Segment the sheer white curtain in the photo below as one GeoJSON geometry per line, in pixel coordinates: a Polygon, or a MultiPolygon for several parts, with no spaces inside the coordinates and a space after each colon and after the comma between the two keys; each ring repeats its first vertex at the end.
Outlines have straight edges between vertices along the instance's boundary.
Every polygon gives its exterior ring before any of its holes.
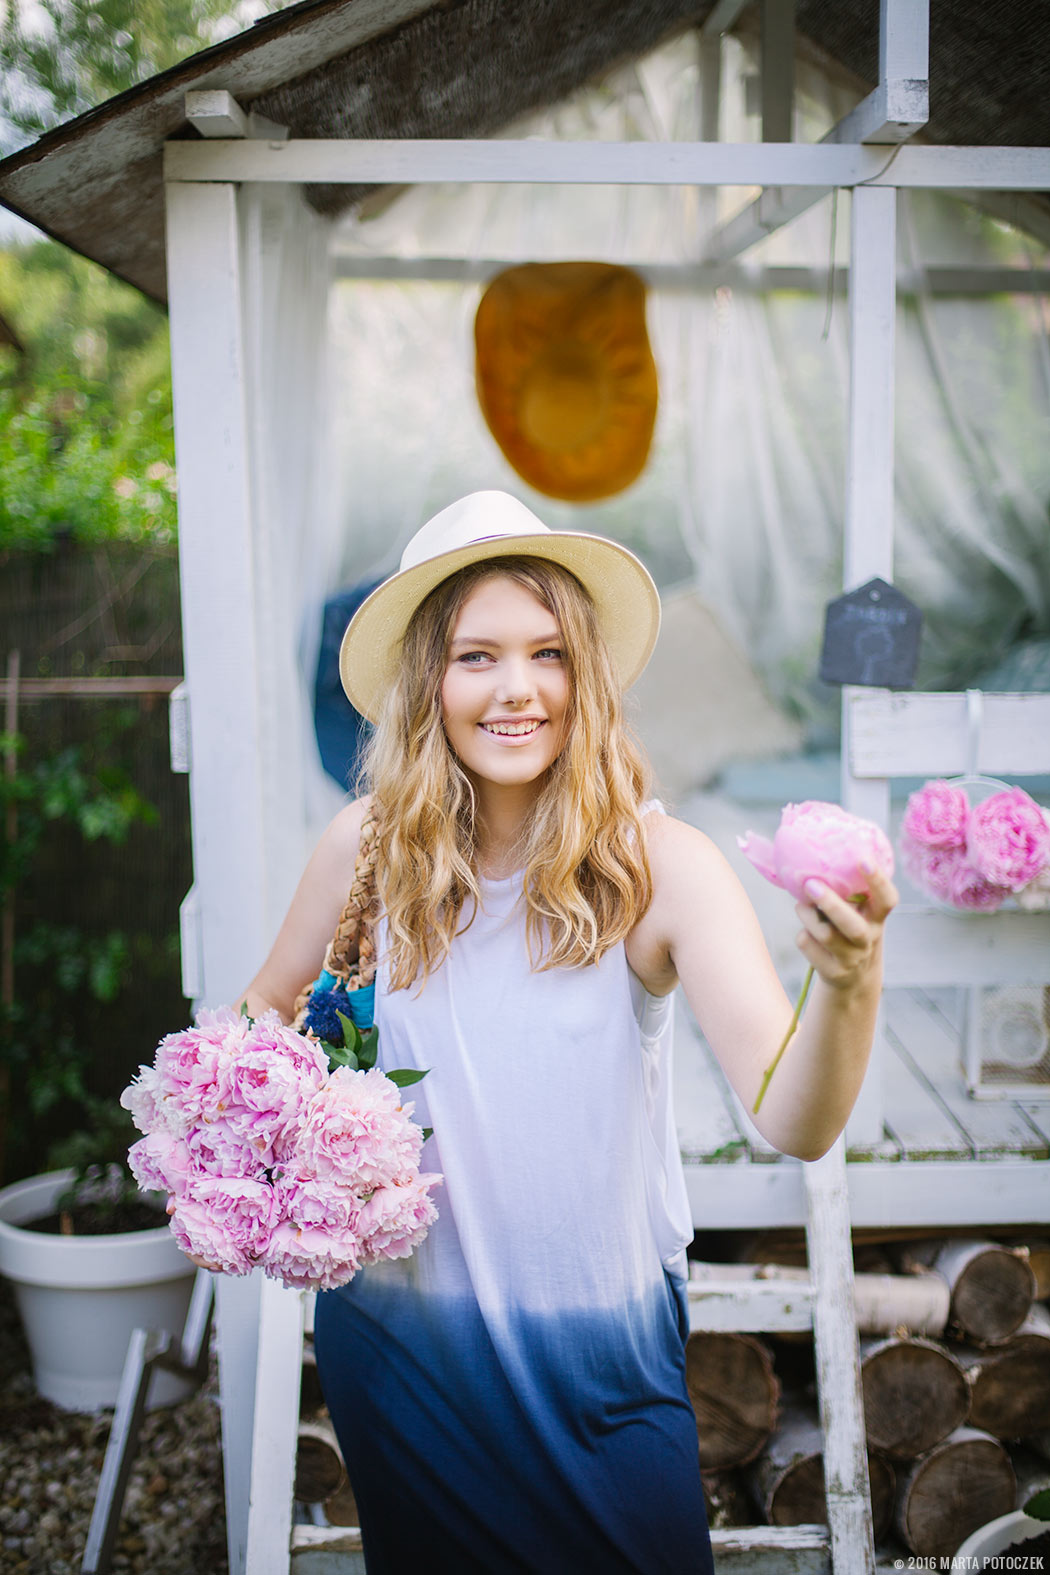
{"type": "MultiPolygon", "coordinates": [[[[849,322],[842,278],[832,303],[819,283],[809,292],[758,289],[761,267],[802,263],[826,278],[829,264],[848,265],[848,194],[828,199],[745,255],[736,278],[721,287],[652,291],[648,324],[660,375],[661,400],[651,459],[639,481],[618,497],[585,508],[557,503],[533,493],[504,460],[479,413],[473,382],[473,319],[482,286],[476,283],[343,281],[333,288],[341,574],[345,583],[394,567],[402,545],[426,515],[472,487],[506,486],[552,524],[606,532],[641,552],[663,587],[692,583],[780,704],[809,722],[811,740],[829,739],[837,724],[837,697],[815,679],[825,603],[841,586],[849,322]]],[[[935,687],[969,682],[1022,633],[1050,633],[1050,555],[1048,540],[1050,369],[1046,306],[1036,298],[932,295],[925,271],[937,262],[1039,263],[1030,243],[957,199],[913,192],[901,199],[901,265],[910,282],[898,312],[898,405],[895,578],[925,610],[927,631],[919,682],[935,687]]],[[[700,211],[695,190],[639,187],[420,187],[383,199],[334,231],[335,250],[348,255],[543,261],[575,257],[645,263],[688,262],[701,256],[700,211]]],[[[691,138],[699,133],[699,86],[695,40],[686,36],[509,134],[572,138],[691,138]]],[[[857,90],[802,58],[798,67],[798,134],[815,138],[851,107],[857,90]]],[[[724,74],[722,135],[742,142],[760,135],[745,89],[754,64],[747,42],[730,42],[724,74]]],[[[745,204],[754,194],[729,190],[718,194],[719,219],[745,204]]]]}
{"type": "Polygon", "coordinates": [[[312,723],[312,690],[322,601],[338,574],[339,530],[333,495],[328,344],[329,226],[308,208],[297,188],[261,184],[243,186],[238,201],[244,269],[244,329],[248,414],[252,432],[255,586],[244,591],[254,595],[261,627],[259,689],[265,730],[266,810],[275,865],[272,879],[288,898],[301,871],[306,849],[341,798],[321,769],[312,723]]]}

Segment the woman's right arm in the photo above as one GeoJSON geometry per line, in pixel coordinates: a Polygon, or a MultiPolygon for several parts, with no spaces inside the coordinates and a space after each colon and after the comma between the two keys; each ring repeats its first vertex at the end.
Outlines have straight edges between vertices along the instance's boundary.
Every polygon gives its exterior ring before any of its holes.
{"type": "Polygon", "coordinates": [[[237,1003],[243,1000],[250,1015],[256,1016],[272,1006],[286,1023],[292,1019],[296,997],[319,973],[327,946],[332,938],[353,881],[363,819],[369,805],[368,797],[354,801],[336,815],[319,841],[307,865],[268,957],[237,1003]]]}

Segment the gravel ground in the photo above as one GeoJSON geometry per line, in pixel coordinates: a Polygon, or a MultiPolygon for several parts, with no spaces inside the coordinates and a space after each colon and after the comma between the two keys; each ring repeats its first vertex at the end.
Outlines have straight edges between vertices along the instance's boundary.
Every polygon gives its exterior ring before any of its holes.
{"type": "MultiPolygon", "coordinates": [[[[0,1569],[7,1575],[78,1575],[112,1418],[109,1411],[91,1415],[64,1411],[36,1395],[22,1330],[9,1284],[0,1277],[0,1569]]],[[[112,1569],[137,1575],[227,1575],[219,1418],[214,1373],[205,1387],[188,1401],[147,1413],[131,1474],[112,1569]]]]}

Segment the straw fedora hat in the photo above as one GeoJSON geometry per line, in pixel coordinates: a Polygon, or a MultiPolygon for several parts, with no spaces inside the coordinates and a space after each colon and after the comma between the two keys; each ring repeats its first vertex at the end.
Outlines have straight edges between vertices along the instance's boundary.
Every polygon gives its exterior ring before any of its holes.
{"type": "Polygon", "coordinates": [[[375,722],[384,696],[396,676],[403,636],[415,611],[428,594],[453,573],[478,561],[521,554],[561,564],[578,578],[594,600],[598,619],[624,689],[637,679],[653,651],[660,624],[660,595],[647,569],[636,556],[620,544],[593,534],[550,530],[526,506],[508,494],[495,490],[472,493],[447,507],[423,525],[406,546],[399,569],[366,598],[349,623],[340,648],[340,674],[347,696],[360,714],[375,722]]]}
{"type": "Polygon", "coordinates": [[[657,408],[657,374],[646,331],[644,282],[633,270],[617,265],[584,261],[516,266],[506,270],[490,282],[480,302],[475,319],[476,381],[480,406],[491,431],[507,459],[532,487],[547,495],[577,502],[597,500],[620,492],[638,477],[648,457],[657,408]]]}

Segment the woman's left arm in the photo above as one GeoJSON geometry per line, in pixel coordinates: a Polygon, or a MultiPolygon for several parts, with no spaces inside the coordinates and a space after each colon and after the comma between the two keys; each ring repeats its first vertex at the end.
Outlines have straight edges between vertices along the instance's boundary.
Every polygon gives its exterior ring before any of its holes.
{"type": "MultiPolygon", "coordinates": [[[[793,1009],[777,976],[753,908],[736,874],[714,844],[698,830],[668,817],[646,817],[654,888],[653,902],[628,943],[632,967],[649,987],[663,994],[680,980],[699,1024],[745,1107],[751,1112],[766,1068],[789,1028],[793,1009]]],[[[808,893],[812,900],[795,907],[802,924],[796,943],[816,974],[806,1009],[754,1120],[761,1134],[778,1149],[807,1160],[821,1156],[840,1133],[860,1090],[870,1054],[882,982],[882,930],[898,896],[891,882],[876,871],[870,878],[871,894],[861,905],[845,901],[821,883],[808,893]]]]}

